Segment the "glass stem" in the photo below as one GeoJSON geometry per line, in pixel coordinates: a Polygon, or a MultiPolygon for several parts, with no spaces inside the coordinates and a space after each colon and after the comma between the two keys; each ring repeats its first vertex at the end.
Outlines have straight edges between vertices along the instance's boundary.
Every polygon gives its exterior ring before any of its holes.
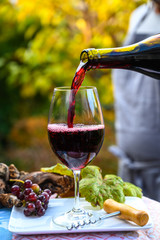
{"type": "Polygon", "coordinates": [[[74,212],[78,212],[81,211],[79,201],[79,186],[80,174],[80,170],[73,170],[74,178],[75,192],[75,200],[73,210],[74,212]]]}

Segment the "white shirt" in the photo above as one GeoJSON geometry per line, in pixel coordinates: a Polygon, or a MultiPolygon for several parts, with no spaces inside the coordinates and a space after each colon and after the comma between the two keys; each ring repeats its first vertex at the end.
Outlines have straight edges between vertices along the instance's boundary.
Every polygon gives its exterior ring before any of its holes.
{"type": "MultiPolygon", "coordinates": [[[[136,32],[138,34],[149,34],[151,35],[160,33],[160,14],[157,14],[154,10],[154,9],[150,7],[148,16],[146,17],[142,23],[141,23],[136,32]]],[[[145,4],[143,4],[134,11],[131,16],[130,21],[129,28],[128,32],[129,34],[133,32],[137,26],[137,22],[138,23],[141,16],[148,11],[149,6],[145,4]]]]}

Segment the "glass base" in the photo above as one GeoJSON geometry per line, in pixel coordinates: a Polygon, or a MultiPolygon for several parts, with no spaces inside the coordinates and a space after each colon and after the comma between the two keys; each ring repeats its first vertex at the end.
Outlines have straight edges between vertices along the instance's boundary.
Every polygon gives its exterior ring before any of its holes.
{"type": "Polygon", "coordinates": [[[70,229],[80,227],[84,226],[84,222],[87,223],[88,223],[93,215],[91,212],[85,211],[82,209],[72,209],[71,211],[61,214],[60,216],[54,217],[52,219],[55,224],[60,226],[65,227],[69,230],[72,230],[70,229]]]}

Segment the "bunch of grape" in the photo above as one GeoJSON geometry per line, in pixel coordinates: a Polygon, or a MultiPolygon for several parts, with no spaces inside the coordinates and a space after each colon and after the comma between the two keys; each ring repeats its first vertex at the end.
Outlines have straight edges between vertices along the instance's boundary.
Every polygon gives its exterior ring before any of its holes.
{"type": "Polygon", "coordinates": [[[30,180],[28,179],[24,181],[23,187],[21,187],[17,185],[13,185],[11,189],[12,194],[14,194],[22,203],[25,208],[24,209],[24,215],[27,216],[35,215],[36,216],[43,216],[48,207],[49,199],[51,195],[51,191],[48,189],[44,189],[46,190],[42,191],[39,185],[31,182],[33,181],[30,180]]]}

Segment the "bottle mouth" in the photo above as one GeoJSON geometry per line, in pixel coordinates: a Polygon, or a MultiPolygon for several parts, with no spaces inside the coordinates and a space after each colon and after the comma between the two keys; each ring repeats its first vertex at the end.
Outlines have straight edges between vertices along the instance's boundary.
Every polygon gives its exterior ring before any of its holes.
{"type": "Polygon", "coordinates": [[[87,50],[83,50],[80,56],[80,60],[84,63],[88,62],[88,58],[89,60],[88,55],[86,51],[87,50]]]}
{"type": "Polygon", "coordinates": [[[96,48],[88,48],[90,49],[85,49],[81,52],[80,59],[83,63],[87,63],[88,61],[93,59],[92,49],[93,50],[96,48]]]}

